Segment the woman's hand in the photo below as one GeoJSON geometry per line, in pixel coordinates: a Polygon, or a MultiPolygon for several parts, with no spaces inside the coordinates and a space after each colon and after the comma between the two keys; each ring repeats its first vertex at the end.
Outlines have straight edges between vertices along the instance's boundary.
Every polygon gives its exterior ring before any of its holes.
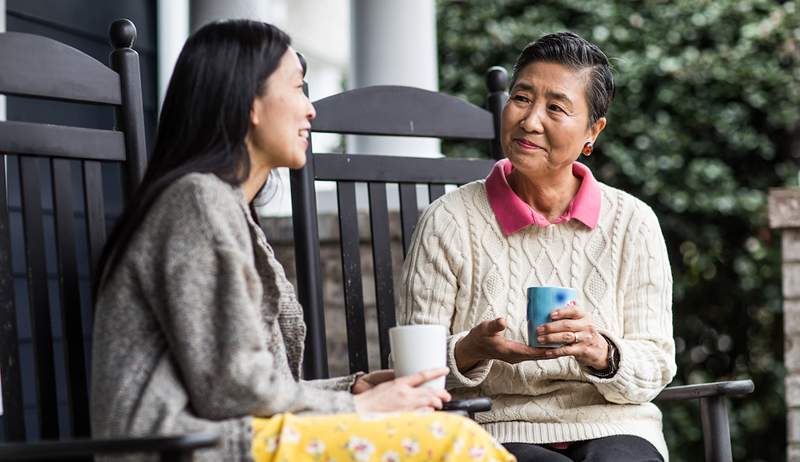
{"type": "Polygon", "coordinates": [[[371,389],[382,383],[395,379],[395,374],[393,369],[385,369],[383,370],[379,370],[368,373],[359,377],[351,387],[351,392],[354,394],[359,394],[371,389]]]}
{"type": "Polygon", "coordinates": [[[425,383],[443,376],[450,371],[446,368],[425,371],[383,382],[354,397],[356,413],[395,412],[441,409],[443,403],[449,401],[451,397],[448,391],[419,386],[425,383]]]}
{"type": "Polygon", "coordinates": [[[562,309],[551,312],[551,322],[538,327],[536,332],[539,343],[552,343],[563,344],[561,348],[545,350],[545,358],[550,359],[565,356],[573,356],[582,366],[589,366],[595,369],[602,370],[608,368],[608,342],[594,327],[591,321],[591,316],[573,303],[562,309]]]}
{"type": "Polygon", "coordinates": [[[527,360],[544,359],[547,349],[539,348],[533,348],[524,343],[508,340],[502,333],[507,327],[507,321],[501,317],[493,320],[483,322],[474,327],[468,334],[457,342],[455,346],[454,354],[459,371],[467,371],[476,365],[480,360],[498,359],[512,364],[527,360]]]}

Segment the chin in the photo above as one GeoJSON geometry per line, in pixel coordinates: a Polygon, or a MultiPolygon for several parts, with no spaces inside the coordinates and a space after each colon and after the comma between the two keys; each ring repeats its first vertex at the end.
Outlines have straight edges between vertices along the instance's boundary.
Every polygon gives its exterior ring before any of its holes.
{"type": "Polygon", "coordinates": [[[301,155],[295,157],[292,161],[288,167],[292,169],[299,169],[304,167],[306,163],[306,156],[304,151],[301,155]]]}

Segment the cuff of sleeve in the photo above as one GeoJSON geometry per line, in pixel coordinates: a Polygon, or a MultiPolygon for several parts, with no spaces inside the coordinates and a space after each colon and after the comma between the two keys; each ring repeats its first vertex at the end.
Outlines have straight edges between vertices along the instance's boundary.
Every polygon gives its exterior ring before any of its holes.
{"type": "Polygon", "coordinates": [[[484,360],[479,362],[471,369],[462,373],[458,369],[455,358],[455,347],[456,343],[468,334],[468,330],[460,333],[449,336],[447,340],[447,359],[450,370],[446,380],[446,389],[465,387],[477,387],[486,379],[492,366],[493,360],[484,360]]]}
{"type": "Polygon", "coordinates": [[[634,372],[630,363],[627,359],[625,343],[620,339],[614,335],[604,330],[600,330],[600,333],[613,343],[619,355],[618,371],[612,376],[607,378],[598,377],[590,372],[586,367],[581,367],[585,377],[590,383],[595,384],[598,390],[607,400],[614,402],[629,402],[625,397],[625,393],[628,387],[627,384],[631,383],[634,377],[634,372]]]}
{"type": "Polygon", "coordinates": [[[317,379],[303,382],[317,389],[339,391],[350,391],[355,382],[360,376],[366,374],[363,372],[357,372],[357,373],[345,376],[325,379],[317,379]]]}
{"type": "Polygon", "coordinates": [[[354,374],[345,377],[349,380],[345,383],[347,384],[345,390],[351,392],[352,394],[352,388],[356,382],[361,376],[366,375],[366,372],[360,371],[354,374]]]}

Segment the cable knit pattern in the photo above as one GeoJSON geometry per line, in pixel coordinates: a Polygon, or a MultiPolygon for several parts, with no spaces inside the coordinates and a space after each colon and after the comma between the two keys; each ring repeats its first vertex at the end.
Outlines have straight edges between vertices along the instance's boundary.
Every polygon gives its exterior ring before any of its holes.
{"type": "Polygon", "coordinates": [[[281,413],[325,413],[354,412],[354,402],[349,390],[353,376],[321,381],[299,381],[305,331],[301,309],[292,288],[259,226],[252,219],[242,192],[210,174],[193,174],[182,177],[161,194],[146,216],[97,299],[94,331],[91,402],[93,436],[114,437],[180,433],[213,429],[223,435],[223,444],[216,449],[200,451],[194,461],[251,460],[251,416],[269,417],[281,413]]]}
{"type": "Polygon", "coordinates": [[[415,231],[398,290],[398,322],[402,324],[441,324],[450,328],[448,385],[455,397],[490,396],[493,400],[493,410],[477,415],[478,421],[501,442],[551,443],[582,440],[620,434],[636,435],[647,439],[668,459],[659,409],[650,402],[672,379],[676,370],[672,332],[671,292],[672,280],[665,244],[656,216],[648,206],[625,192],[600,184],[602,197],[599,223],[593,230],[576,220],[546,227],[530,226],[504,237],[488,202],[483,179],[464,186],[434,202],[424,213],[415,231]],[[591,374],[571,357],[540,361],[528,361],[514,365],[499,361],[484,361],[464,374],[456,370],[454,344],[479,322],[503,315],[510,323],[505,335],[514,341],[527,342],[526,315],[527,287],[547,285],[569,286],[577,289],[579,306],[590,313],[597,328],[615,343],[621,355],[618,373],[604,380],[591,374]]]}

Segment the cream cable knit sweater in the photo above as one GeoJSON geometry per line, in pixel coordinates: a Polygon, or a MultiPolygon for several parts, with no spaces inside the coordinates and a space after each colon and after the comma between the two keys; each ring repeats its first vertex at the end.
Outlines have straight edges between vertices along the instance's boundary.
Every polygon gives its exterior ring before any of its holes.
{"type": "Polygon", "coordinates": [[[650,401],[671,381],[676,371],[671,311],[672,279],[665,244],[656,216],[648,206],[628,194],[601,184],[602,202],[599,223],[593,231],[576,220],[546,227],[531,226],[504,237],[488,202],[483,180],[467,184],[432,204],[420,219],[404,266],[398,294],[398,324],[440,324],[448,327],[452,335],[448,338],[449,366],[448,387],[456,397],[483,395],[493,398],[493,410],[476,416],[480,424],[501,442],[549,443],[582,440],[620,434],[637,435],[650,441],[668,461],[667,449],[662,432],[661,413],[650,401]],[[455,343],[479,322],[503,315],[511,325],[504,334],[512,340],[527,342],[526,319],[526,287],[544,285],[568,286],[577,289],[579,306],[590,313],[597,328],[614,342],[620,353],[619,371],[612,378],[602,379],[591,375],[571,357],[511,364],[500,361],[484,361],[463,375],[457,369],[453,354],[455,343]]]}

